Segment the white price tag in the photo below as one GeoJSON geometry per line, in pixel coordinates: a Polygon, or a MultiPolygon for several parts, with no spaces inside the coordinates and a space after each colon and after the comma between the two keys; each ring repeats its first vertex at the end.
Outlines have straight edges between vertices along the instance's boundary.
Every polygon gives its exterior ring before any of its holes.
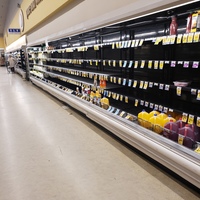
{"type": "Polygon", "coordinates": [[[168,91],[169,91],[170,87],[170,85],[165,85],[165,90],[168,91]]]}
{"type": "Polygon", "coordinates": [[[127,64],[127,61],[124,61],[123,68],[125,68],[127,64]]]}
{"type": "Polygon", "coordinates": [[[185,61],[183,65],[184,68],[188,68],[189,66],[189,61],[185,61]]]}
{"type": "Polygon", "coordinates": [[[145,107],[148,107],[149,106],[149,102],[145,102],[145,107]]]}
{"type": "Polygon", "coordinates": [[[171,65],[169,66],[174,67],[176,66],[176,61],[171,61],[171,65]]]}
{"type": "Polygon", "coordinates": [[[152,110],[154,106],[153,102],[152,104],[151,102],[149,107],[150,107],[152,110]]]}
{"type": "Polygon", "coordinates": [[[131,68],[133,64],[133,61],[130,61],[128,68],[131,68]]]}
{"type": "Polygon", "coordinates": [[[192,67],[193,68],[198,68],[199,66],[199,62],[198,61],[194,61],[192,67]]]}

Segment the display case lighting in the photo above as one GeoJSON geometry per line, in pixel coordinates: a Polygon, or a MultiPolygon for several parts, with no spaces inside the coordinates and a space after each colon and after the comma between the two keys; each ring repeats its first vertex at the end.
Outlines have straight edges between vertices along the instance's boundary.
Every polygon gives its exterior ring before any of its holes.
{"type": "Polygon", "coordinates": [[[68,46],[67,44],[63,45],[62,44],[62,48],[64,48],[68,46]]]}
{"type": "Polygon", "coordinates": [[[155,35],[156,33],[154,30],[153,32],[149,32],[145,33],[135,34],[135,37],[141,37],[142,36],[143,37],[155,35]]]}

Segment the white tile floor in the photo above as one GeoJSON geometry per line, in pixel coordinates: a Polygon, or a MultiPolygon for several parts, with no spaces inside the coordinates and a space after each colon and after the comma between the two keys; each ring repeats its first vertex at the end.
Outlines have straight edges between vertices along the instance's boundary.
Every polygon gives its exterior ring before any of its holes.
{"type": "Polygon", "coordinates": [[[148,200],[195,200],[199,199],[199,195],[193,190],[172,177],[134,152],[122,145],[105,132],[85,118],[56,100],[27,81],[23,81],[19,75],[15,74],[7,74],[5,67],[0,67],[0,200],[123,200],[148,200]]]}

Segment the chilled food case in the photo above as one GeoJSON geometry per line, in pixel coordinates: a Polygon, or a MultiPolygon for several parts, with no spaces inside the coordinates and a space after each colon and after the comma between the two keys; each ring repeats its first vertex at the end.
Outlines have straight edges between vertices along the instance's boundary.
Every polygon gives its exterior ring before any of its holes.
{"type": "Polygon", "coordinates": [[[123,22],[109,26],[53,41],[32,46],[28,46],[29,72],[31,82],[85,114],[89,118],[106,128],[128,143],[165,166],[196,186],[200,188],[200,82],[200,72],[199,68],[200,59],[198,53],[200,49],[200,13],[197,8],[197,2],[188,5],[167,10],[147,16],[123,22]]]}

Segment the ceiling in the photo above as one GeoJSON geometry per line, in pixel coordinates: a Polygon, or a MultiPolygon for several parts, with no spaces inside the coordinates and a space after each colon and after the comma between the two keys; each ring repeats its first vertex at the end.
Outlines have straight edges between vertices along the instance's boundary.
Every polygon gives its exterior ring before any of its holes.
{"type": "Polygon", "coordinates": [[[4,35],[3,34],[6,21],[6,17],[8,10],[10,0],[0,0],[0,36],[4,35]]]}

